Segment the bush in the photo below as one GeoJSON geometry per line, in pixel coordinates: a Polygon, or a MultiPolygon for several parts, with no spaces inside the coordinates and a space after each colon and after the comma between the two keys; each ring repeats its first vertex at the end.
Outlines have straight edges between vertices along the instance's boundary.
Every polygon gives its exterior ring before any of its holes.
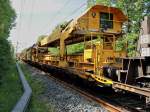
{"type": "Polygon", "coordinates": [[[11,66],[14,62],[13,57],[13,53],[11,51],[11,47],[9,43],[6,39],[2,38],[0,38],[0,75],[4,74],[2,75],[7,74],[7,70],[8,72],[9,70],[11,67],[11,66]]]}

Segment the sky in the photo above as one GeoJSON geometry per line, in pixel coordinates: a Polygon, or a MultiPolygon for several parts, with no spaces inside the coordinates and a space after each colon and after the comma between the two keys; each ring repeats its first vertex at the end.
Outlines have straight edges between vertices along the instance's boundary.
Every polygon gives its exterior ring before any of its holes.
{"type": "Polygon", "coordinates": [[[12,4],[12,6],[15,10],[17,15],[16,22],[15,20],[16,25],[11,31],[9,39],[13,44],[16,49],[17,42],[18,43],[17,50],[17,52],[21,52],[24,48],[27,48],[31,46],[36,42],[37,38],[41,35],[50,35],[55,26],[64,21],[70,20],[78,16],[85,11],[86,7],[86,4],[87,0],[11,0],[12,4]]]}

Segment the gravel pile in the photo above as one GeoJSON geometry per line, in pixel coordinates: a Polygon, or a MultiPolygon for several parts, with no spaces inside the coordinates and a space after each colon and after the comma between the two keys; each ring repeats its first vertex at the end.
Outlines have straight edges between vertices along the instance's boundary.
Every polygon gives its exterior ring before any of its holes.
{"type": "Polygon", "coordinates": [[[56,112],[108,112],[105,109],[95,102],[93,102],[81,96],[80,94],[73,90],[72,91],[59,84],[59,82],[55,82],[55,81],[48,78],[45,74],[45,73],[35,68],[28,66],[28,68],[31,72],[33,74],[31,74],[34,79],[41,81],[44,83],[45,87],[46,88],[44,92],[40,97],[41,98],[45,99],[49,102],[47,103],[54,105],[54,110],[56,110],[56,112]]]}

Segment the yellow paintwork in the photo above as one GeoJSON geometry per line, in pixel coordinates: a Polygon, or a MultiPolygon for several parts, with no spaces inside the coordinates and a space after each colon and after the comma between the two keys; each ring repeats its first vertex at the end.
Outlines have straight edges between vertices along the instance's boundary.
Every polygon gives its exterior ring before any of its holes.
{"type": "Polygon", "coordinates": [[[40,41],[40,45],[43,46],[46,44],[47,44],[49,38],[48,37],[47,35],[45,38],[40,41]]]}
{"type": "Polygon", "coordinates": [[[90,76],[98,82],[100,82],[100,84],[109,85],[109,86],[113,84],[113,81],[107,78],[101,76],[95,75],[94,74],[90,76]]]}
{"type": "MultiPolygon", "coordinates": [[[[116,58],[126,57],[126,51],[118,51],[120,52],[115,51],[115,46],[117,38],[121,35],[122,25],[127,19],[127,18],[123,13],[122,11],[116,8],[99,5],[96,5],[86,10],[83,14],[78,17],[74,19],[63,29],[61,27],[54,31],[48,36],[42,40],[40,42],[41,47],[48,46],[46,47],[55,46],[59,46],[60,51],[59,53],[59,57],[50,55],[41,54],[35,53],[37,54],[33,56],[34,60],[38,60],[40,62],[46,63],[54,65],[61,67],[68,67],[75,68],[80,71],[88,71],[93,72],[93,74],[89,76],[96,81],[98,83],[106,85],[111,85],[113,82],[109,79],[105,78],[103,72],[103,67],[108,65],[120,69],[122,68],[122,63],[117,63],[116,58]],[[100,38],[102,41],[95,44],[91,42],[91,47],[89,48],[85,48],[83,53],[80,55],[72,55],[66,56],[66,44],[70,44],[80,42],[84,42],[87,40],[93,40],[94,37],[100,38]],[[100,20],[101,14],[100,15],[101,12],[105,13],[109,13],[113,14],[113,28],[109,28],[104,31],[102,31],[100,20]]],[[[81,78],[88,78],[87,75],[80,75],[81,78]]],[[[26,56],[29,58],[30,54],[26,56]]]]}
{"type": "MultiPolygon", "coordinates": [[[[65,51],[66,45],[64,44],[67,39],[69,38],[69,40],[73,39],[74,37],[74,40],[78,38],[80,38],[81,37],[77,35],[77,36],[70,34],[76,31],[82,31],[90,33],[96,32],[103,33],[101,32],[100,23],[100,12],[112,13],[113,15],[113,28],[111,29],[106,29],[108,30],[104,32],[111,33],[120,33],[121,31],[121,27],[123,22],[127,20],[127,17],[123,14],[121,10],[113,7],[109,7],[101,5],[96,5],[88,9],[80,16],[71,21],[66,27],[67,28],[63,29],[59,28],[59,29],[55,31],[45,39],[41,41],[41,45],[45,46],[46,45],[50,45],[60,46],[60,52],[61,62],[66,61],[64,55],[65,57],[65,51]],[[94,18],[92,15],[94,13],[96,14],[94,18]]],[[[82,41],[84,40],[83,38],[82,41]]]]}
{"type": "Polygon", "coordinates": [[[84,52],[84,62],[89,62],[86,60],[91,59],[92,59],[92,49],[85,49],[84,52]]]}
{"type": "Polygon", "coordinates": [[[113,26],[115,26],[111,29],[108,29],[107,32],[112,33],[117,33],[121,32],[121,28],[122,24],[126,19],[126,18],[120,10],[116,8],[103,6],[99,5],[95,5],[97,6],[94,6],[90,9],[83,15],[78,19],[78,23],[80,24],[77,24],[80,29],[85,29],[83,30],[87,29],[93,31],[99,31],[100,29],[100,27],[99,27],[101,23],[100,22],[100,12],[112,13],[113,15],[113,26]],[[92,13],[95,13],[96,15],[94,18],[92,15],[92,13]]]}

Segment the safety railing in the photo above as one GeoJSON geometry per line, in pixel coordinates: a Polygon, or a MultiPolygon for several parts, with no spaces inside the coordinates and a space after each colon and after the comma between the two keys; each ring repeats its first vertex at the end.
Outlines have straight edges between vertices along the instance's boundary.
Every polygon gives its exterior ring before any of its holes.
{"type": "Polygon", "coordinates": [[[18,64],[17,62],[16,65],[19,75],[21,82],[23,86],[24,93],[23,94],[19,100],[16,104],[12,111],[10,112],[25,112],[27,108],[28,104],[29,106],[30,97],[31,99],[32,90],[25,78],[25,77],[19,65],[18,64]]]}

